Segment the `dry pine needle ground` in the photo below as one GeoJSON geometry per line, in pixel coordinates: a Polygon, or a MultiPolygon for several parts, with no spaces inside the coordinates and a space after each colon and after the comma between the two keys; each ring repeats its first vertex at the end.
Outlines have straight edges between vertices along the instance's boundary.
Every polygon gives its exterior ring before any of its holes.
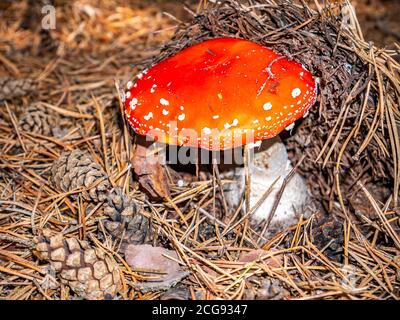
{"type": "MultiPolygon", "coordinates": [[[[94,249],[99,260],[113,258],[109,268],[92,280],[97,284],[102,281],[116,299],[154,299],[178,294],[195,299],[398,299],[400,295],[400,265],[399,206],[400,166],[399,113],[400,97],[399,65],[392,57],[399,51],[380,49],[365,41],[355,13],[347,2],[323,7],[316,2],[311,4],[263,0],[245,2],[227,1],[220,3],[204,1],[188,10],[194,21],[182,23],[151,5],[142,8],[102,1],[84,0],[71,2],[57,1],[57,28],[46,35],[22,26],[24,2],[14,2],[0,12],[0,90],[0,295],[1,299],[50,299],[105,298],[102,291],[98,297],[85,296],[86,279],[73,285],[50,263],[39,261],[33,249],[43,233],[62,234],[64,239],[79,239],[86,250],[94,249]],[[225,215],[221,197],[214,196],[221,183],[209,172],[201,172],[196,176],[166,168],[171,195],[167,200],[151,200],[142,192],[133,176],[131,161],[135,139],[121,118],[117,91],[135,72],[196,42],[218,36],[235,36],[257,41],[302,63],[320,78],[319,99],[309,116],[302,121],[292,137],[283,137],[295,165],[305,155],[297,169],[307,180],[314,197],[313,216],[268,240],[237,214],[225,215]],[[166,288],[139,291],[136,284],[145,280],[139,272],[131,269],[120,252],[125,242],[150,242],[176,251],[182,268],[190,274],[172,292],[166,288]],[[78,188],[62,188],[53,180],[53,164],[63,153],[77,151],[95,163],[98,192],[78,188]],[[125,236],[116,237],[110,224],[136,213],[123,211],[133,201],[143,220],[128,219],[125,236]],[[154,231],[138,237],[136,231],[149,228],[154,231]],[[116,210],[118,218],[110,219],[110,210],[116,210]],[[120,280],[114,269],[114,263],[118,264],[120,280]],[[186,182],[178,187],[177,180],[186,182]]],[[[61,241],[55,248],[70,249],[61,241]]]]}

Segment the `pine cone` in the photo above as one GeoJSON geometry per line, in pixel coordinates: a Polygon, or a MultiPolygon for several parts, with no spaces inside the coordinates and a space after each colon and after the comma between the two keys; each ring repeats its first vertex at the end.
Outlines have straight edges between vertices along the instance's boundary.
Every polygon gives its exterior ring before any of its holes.
{"type": "Polygon", "coordinates": [[[104,225],[108,232],[112,235],[114,239],[121,241],[121,245],[120,250],[123,252],[127,245],[132,244],[136,245],[145,243],[147,238],[151,236],[151,230],[149,226],[149,220],[141,214],[136,214],[133,218],[128,224],[117,221],[105,221],[104,225]]]}
{"type": "Polygon", "coordinates": [[[49,113],[47,108],[39,104],[30,105],[20,118],[19,124],[22,129],[27,132],[31,132],[40,134],[48,136],[52,134],[52,129],[55,127],[56,123],[55,117],[49,113]]]}
{"type": "Polygon", "coordinates": [[[106,228],[114,238],[122,241],[122,248],[129,244],[143,244],[150,233],[149,223],[149,219],[140,214],[140,208],[134,201],[123,194],[121,189],[116,189],[111,192],[108,197],[108,201],[105,208],[105,212],[114,221],[105,221],[104,224],[106,228]]]}
{"type": "Polygon", "coordinates": [[[7,100],[24,96],[29,94],[36,89],[37,84],[33,79],[27,78],[18,78],[4,77],[0,77],[0,100],[7,100]]]}
{"type": "Polygon", "coordinates": [[[51,266],[58,272],[62,283],[69,285],[72,290],[82,298],[92,300],[104,299],[109,295],[114,296],[120,288],[121,282],[120,274],[117,263],[110,257],[105,254],[100,249],[91,247],[89,243],[75,238],[64,238],[61,233],[54,236],[35,237],[34,242],[36,246],[33,252],[40,260],[44,260],[50,262],[51,266]]]}
{"type": "Polygon", "coordinates": [[[87,189],[81,192],[85,200],[97,202],[101,202],[107,199],[107,195],[111,187],[106,174],[98,163],[96,163],[89,153],[78,150],[75,150],[71,152],[64,152],[59,159],[55,161],[52,167],[52,181],[56,187],[64,192],[68,192],[80,188],[85,188],[87,189]],[[101,182],[97,183],[99,179],[103,179],[101,182]]]}
{"type": "Polygon", "coordinates": [[[75,189],[87,188],[93,185],[95,186],[82,192],[83,198],[88,201],[101,202],[106,200],[104,212],[113,220],[103,222],[106,228],[114,238],[120,240],[124,246],[127,244],[140,244],[144,243],[147,235],[150,235],[149,228],[149,220],[139,213],[139,208],[135,201],[124,195],[120,188],[112,189],[106,174],[101,167],[88,153],[78,150],[63,153],[57,161],[55,161],[52,167],[52,180],[55,186],[65,192],[71,191],[75,189]],[[100,178],[102,181],[96,184],[100,178]]]}
{"type": "Polygon", "coordinates": [[[128,224],[133,217],[139,210],[139,208],[135,201],[131,199],[122,192],[121,188],[115,188],[108,194],[107,199],[107,203],[105,208],[105,212],[113,221],[128,222],[128,224]]]}

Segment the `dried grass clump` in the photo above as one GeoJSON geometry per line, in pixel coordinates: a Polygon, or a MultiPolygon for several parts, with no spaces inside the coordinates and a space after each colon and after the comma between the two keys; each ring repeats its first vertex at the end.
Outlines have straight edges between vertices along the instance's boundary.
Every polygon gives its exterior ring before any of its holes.
{"type": "Polygon", "coordinates": [[[398,299],[400,295],[400,247],[398,225],[399,158],[399,100],[400,94],[399,65],[390,57],[397,52],[377,48],[364,41],[355,15],[348,1],[322,8],[316,3],[312,7],[302,2],[258,0],[245,3],[229,0],[221,3],[201,2],[193,21],[179,26],[172,40],[168,41],[173,26],[168,18],[162,16],[156,35],[152,19],[155,8],[145,10],[101,6],[90,0],[65,5],[59,14],[63,17],[71,16],[51,36],[58,41],[58,50],[45,56],[31,56],[23,61],[21,49],[5,56],[9,67],[1,72],[15,71],[35,78],[38,83],[37,95],[7,102],[0,110],[0,297],[6,299],[73,299],[75,295],[32,255],[32,238],[47,229],[54,233],[62,232],[64,237],[84,239],[116,259],[123,277],[119,297],[125,299],[157,299],[163,294],[160,290],[141,292],[135,289],[145,279],[128,265],[119,251],[120,243],[103,227],[107,217],[102,203],[94,203],[82,197],[78,190],[61,193],[50,181],[50,167],[62,152],[78,149],[87,151],[107,174],[111,185],[121,187],[124,193],[140,205],[144,216],[150,219],[155,232],[153,243],[176,251],[182,268],[191,273],[178,287],[192,298],[217,299],[398,299]],[[250,227],[246,217],[224,211],[219,188],[225,183],[212,173],[200,172],[198,177],[167,168],[171,196],[165,200],[149,200],[132,177],[131,162],[135,142],[127,128],[117,116],[120,110],[114,76],[126,81],[131,75],[131,64],[149,66],[196,42],[220,36],[236,36],[257,41],[302,63],[320,78],[320,96],[317,104],[299,126],[295,136],[285,138],[294,162],[306,155],[298,167],[312,188],[318,209],[315,215],[268,240],[250,227]],[[18,118],[34,98],[60,118],[57,136],[27,132],[18,126],[18,118]],[[97,20],[87,14],[84,4],[95,9],[97,20]],[[132,9],[140,18],[131,26],[132,9]],[[160,53],[154,47],[162,42],[166,42],[160,53]],[[105,29],[113,33],[113,41],[104,33],[105,29]],[[182,187],[177,180],[185,181],[182,187]]]}

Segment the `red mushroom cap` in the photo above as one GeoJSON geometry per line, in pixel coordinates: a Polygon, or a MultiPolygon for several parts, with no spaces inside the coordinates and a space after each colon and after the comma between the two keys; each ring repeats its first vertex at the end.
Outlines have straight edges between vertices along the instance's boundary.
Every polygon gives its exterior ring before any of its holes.
{"type": "Polygon", "coordinates": [[[125,102],[125,110],[128,121],[136,132],[143,135],[149,135],[156,139],[166,143],[200,147],[212,150],[220,150],[273,137],[292,124],[304,114],[316,101],[316,84],[311,73],[300,64],[276,53],[269,49],[251,41],[233,38],[217,38],[192,46],[165,60],[138,75],[135,83],[129,81],[127,85],[128,90],[123,98],[125,102]],[[237,138],[234,142],[233,135],[237,138]]]}

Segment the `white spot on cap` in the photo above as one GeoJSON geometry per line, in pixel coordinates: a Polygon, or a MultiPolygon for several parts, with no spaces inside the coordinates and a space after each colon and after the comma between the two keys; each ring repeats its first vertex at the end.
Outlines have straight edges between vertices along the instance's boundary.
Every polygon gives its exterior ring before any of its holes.
{"type": "Polygon", "coordinates": [[[211,117],[214,119],[218,119],[219,117],[219,115],[215,115],[211,117]]]}
{"type": "Polygon", "coordinates": [[[126,92],[126,98],[129,99],[131,95],[130,91],[126,92]]]}
{"type": "Polygon", "coordinates": [[[139,73],[137,76],[138,79],[141,79],[143,77],[143,73],[139,73]]]}
{"type": "Polygon", "coordinates": [[[161,98],[160,101],[161,104],[165,106],[168,106],[169,105],[169,101],[163,98],[161,98]]]}
{"type": "Polygon", "coordinates": [[[265,118],[267,119],[265,120],[270,121],[272,119],[271,116],[269,116],[265,118]]]}
{"type": "Polygon", "coordinates": [[[135,109],[138,102],[137,98],[133,98],[130,102],[129,105],[132,110],[133,110],[135,109]]]}
{"type": "Polygon", "coordinates": [[[272,104],[269,102],[268,102],[263,105],[263,109],[267,111],[267,110],[271,110],[272,108],[272,104]]]}
{"type": "Polygon", "coordinates": [[[146,121],[151,120],[149,119],[153,117],[153,114],[154,113],[150,112],[145,116],[144,117],[144,118],[146,121]]]}
{"type": "Polygon", "coordinates": [[[203,132],[208,135],[209,134],[211,134],[211,129],[207,127],[205,127],[204,129],[203,127],[203,132]]]}
{"type": "Polygon", "coordinates": [[[165,109],[163,109],[162,112],[163,115],[168,115],[169,111],[165,109]]]}
{"type": "Polygon", "coordinates": [[[133,82],[132,81],[128,81],[126,86],[128,90],[132,88],[133,84],[133,82]]]}
{"type": "Polygon", "coordinates": [[[225,129],[228,129],[233,126],[237,126],[239,122],[238,119],[234,119],[232,123],[233,124],[227,123],[225,123],[224,126],[225,129]]]}
{"type": "Polygon", "coordinates": [[[301,90],[298,88],[296,88],[292,90],[292,94],[291,92],[293,98],[294,98],[298,97],[301,93],[301,90]]]}
{"type": "Polygon", "coordinates": [[[178,119],[179,121],[183,121],[185,118],[185,114],[183,113],[179,115],[178,114],[178,119]]]}

